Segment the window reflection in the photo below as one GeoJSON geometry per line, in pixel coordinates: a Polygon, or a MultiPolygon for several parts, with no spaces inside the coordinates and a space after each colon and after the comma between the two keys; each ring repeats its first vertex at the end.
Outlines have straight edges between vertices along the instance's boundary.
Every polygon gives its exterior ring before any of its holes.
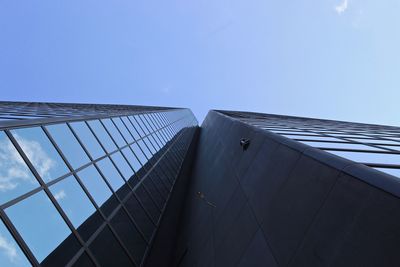
{"type": "Polygon", "coordinates": [[[156,134],[161,144],[161,148],[162,147],[165,145],[165,141],[161,133],[159,132],[154,133],[156,134]]]}
{"type": "Polygon", "coordinates": [[[67,167],[62,159],[50,141],[45,134],[43,130],[39,127],[32,128],[26,128],[14,130],[12,132],[13,135],[29,160],[35,168],[44,181],[47,182],[51,180],[59,177],[69,172],[67,167]]]}
{"type": "Polygon", "coordinates": [[[150,134],[148,138],[148,140],[150,140],[152,145],[151,148],[153,154],[155,154],[155,152],[157,152],[159,148],[159,145],[156,139],[155,139],[153,134],[150,134]]]}
{"type": "Polygon", "coordinates": [[[115,168],[109,158],[105,158],[97,163],[100,169],[104,176],[110,184],[112,188],[116,191],[124,184],[124,180],[115,168]]]}
{"type": "Polygon", "coordinates": [[[148,142],[147,138],[143,140],[140,140],[138,143],[138,144],[142,150],[145,154],[148,159],[150,159],[152,155],[152,154],[148,148],[150,145],[148,142]],[[146,144],[148,144],[148,146],[147,146],[146,144]],[[145,142],[146,140],[146,143],[145,142]]]}
{"type": "Polygon", "coordinates": [[[386,173],[400,178],[400,169],[388,168],[374,168],[378,170],[386,173]]]}
{"type": "Polygon", "coordinates": [[[131,147],[134,153],[138,158],[141,164],[144,165],[147,161],[146,157],[145,156],[137,144],[138,143],[135,143],[131,145],[131,147]]]}
{"type": "Polygon", "coordinates": [[[370,163],[389,164],[399,164],[400,160],[400,154],[394,154],[372,153],[355,152],[337,151],[329,151],[329,153],[332,153],[339,156],[352,160],[356,162],[365,163],[370,163]]]}
{"type": "Polygon", "coordinates": [[[79,172],[78,173],[78,177],[79,175],[80,179],[91,195],[98,206],[101,206],[105,201],[109,199],[112,194],[112,193],[108,186],[99,173],[93,165],[92,165],[88,167],[79,172]]]}
{"type": "Polygon", "coordinates": [[[132,143],[134,140],[132,136],[129,132],[124,124],[121,119],[122,118],[115,118],[111,119],[113,120],[119,130],[127,141],[128,143],[132,143]]]}
{"type": "Polygon", "coordinates": [[[118,145],[120,147],[121,147],[127,144],[126,143],[121,135],[117,129],[112,122],[111,119],[103,119],[101,120],[114,140],[118,145]]]}
{"type": "Polygon", "coordinates": [[[335,141],[339,142],[344,140],[337,139],[337,138],[321,136],[314,136],[296,135],[287,135],[283,134],[281,135],[291,139],[297,139],[308,140],[325,141],[335,141]]]}
{"type": "Polygon", "coordinates": [[[60,205],[71,221],[75,228],[77,228],[91,215],[96,211],[94,207],[79,184],[73,176],[70,176],[51,186],[50,189],[54,197],[60,205]]]}
{"type": "Polygon", "coordinates": [[[389,146],[382,145],[378,146],[381,147],[393,150],[400,151],[400,146],[389,146]]]}
{"type": "Polygon", "coordinates": [[[107,132],[106,131],[102,124],[97,120],[88,121],[88,123],[89,125],[95,133],[98,138],[102,144],[105,148],[108,153],[109,153],[117,149],[116,145],[114,143],[107,132]]]}
{"type": "Polygon", "coordinates": [[[26,165],[22,158],[4,132],[0,132],[0,205],[15,198],[39,186],[39,184],[29,169],[26,165]]]}
{"type": "Polygon", "coordinates": [[[137,131],[133,126],[131,122],[128,118],[129,117],[122,117],[122,119],[130,132],[135,140],[141,139],[140,138],[140,137],[137,131]]]}
{"type": "Polygon", "coordinates": [[[26,258],[22,251],[17,244],[3,223],[0,220],[0,266],[20,267],[27,266],[32,266],[26,258]]]}
{"type": "Polygon", "coordinates": [[[346,149],[365,150],[384,151],[384,150],[370,146],[360,144],[344,143],[321,142],[316,142],[302,141],[298,141],[300,142],[308,145],[313,147],[322,148],[329,148],[346,149]]]}
{"type": "Polygon", "coordinates": [[[136,117],[136,118],[138,122],[141,126],[143,130],[146,134],[146,135],[150,133],[150,129],[142,114],[141,114],[137,116],[136,117]]]}
{"type": "Polygon", "coordinates": [[[142,167],[140,163],[133,153],[132,152],[129,147],[122,149],[122,152],[127,159],[134,170],[136,172],[142,167]]]}
{"type": "Polygon", "coordinates": [[[43,260],[62,242],[71,234],[71,232],[45,193],[42,191],[6,209],[7,214],[39,262],[43,260]]]}
{"type": "Polygon", "coordinates": [[[356,138],[352,138],[351,140],[356,142],[367,143],[372,143],[387,144],[400,145],[400,143],[398,142],[388,140],[374,139],[368,139],[356,138]]]}
{"type": "Polygon", "coordinates": [[[105,153],[104,151],[95,137],[88,127],[85,122],[75,122],[70,124],[71,126],[74,130],[81,141],[89,152],[92,158],[96,159],[104,155],[105,153]]]}
{"type": "Polygon", "coordinates": [[[60,148],[62,152],[65,156],[74,169],[76,169],[89,162],[90,161],[87,155],[71,131],[66,124],[58,124],[54,125],[46,126],[46,127],[57,144],[60,148]]]}
{"type": "Polygon", "coordinates": [[[145,136],[145,134],[138,123],[135,117],[136,116],[129,116],[129,118],[134,128],[135,128],[139,135],[141,137],[145,136]]]}
{"type": "Polygon", "coordinates": [[[134,174],[132,169],[127,162],[120,152],[117,152],[113,154],[112,153],[111,157],[114,162],[117,166],[117,167],[121,172],[126,180],[130,180],[128,179],[134,174]]]}

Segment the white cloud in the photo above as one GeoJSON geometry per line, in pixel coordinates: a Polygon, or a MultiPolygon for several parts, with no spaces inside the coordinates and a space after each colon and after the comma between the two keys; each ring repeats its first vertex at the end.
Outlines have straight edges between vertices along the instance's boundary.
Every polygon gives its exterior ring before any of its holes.
{"type": "Polygon", "coordinates": [[[5,139],[0,142],[0,191],[4,192],[15,189],[21,181],[34,183],[35,182],[29,170],[26,166],[23,160],[10,141],[5,139]]]}
{"type": "Polygon", "coordinates": [[[4,252],[11,262],[15,263],[18,257],[17,251],[14,244],[11,243],[7,241],[7,239],[0,235],[0,250],[2,250],[4,252]]]}
{"type": "Polygon", "coordinates": [[[335,10],[339,15],[345,11],[348,7],[348,0],[343,0],[343,2],[336,6],[335,5],[335,10]]]}
{"type": "MultiPolygon", "coordinates": [[[[12,190],[19,186],[22,183],[36,183],[36,181],[20,155],[11,142],[7,139],[0,140],[0,192],[4,192],[12,190]]],[[[27,140],[15,135],[15,137],[22,148],[43,179],[48,180],[50,179],[49,174],[50,169],[54,167],[56,163],[49,157],[38,142],[27,140]]]]}
{"type": "Polygon", "coordinates": [[[22,138],[15,134],[15,137],[20,145],[24,152],[35,167],[40,176],[45,180],[51,179],[48,176],[50,168],[51,169],[56,165],[55,161],[51,159],[43,149],[40,143],[36,141],[27,140],[22,138]]]}
{"type": "Polygon", "coordinates": [[[63,199],[67,196],[64,190],[62,190],[54,194],[54,198],[57,200],[59,200],[63,199]]]}

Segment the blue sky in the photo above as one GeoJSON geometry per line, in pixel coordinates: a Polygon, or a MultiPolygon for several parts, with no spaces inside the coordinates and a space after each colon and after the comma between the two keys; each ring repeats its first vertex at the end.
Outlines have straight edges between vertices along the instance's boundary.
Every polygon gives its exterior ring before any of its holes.
{"type": "Polygon", "coordinates": [[[2,100],[108,103],[178,106],[191,108],[201,121],[208,110],[212,108],[255,111],[386,124],[400,125],[398,100],[400,96],[400,26],[400,2],[396,0],[324,0],[279,1],[257,0],[208,0],[188,1],[182,0],[160,1],[151,0],[83,1],[14,1],[0,1],[0,89],[2,100]]]}

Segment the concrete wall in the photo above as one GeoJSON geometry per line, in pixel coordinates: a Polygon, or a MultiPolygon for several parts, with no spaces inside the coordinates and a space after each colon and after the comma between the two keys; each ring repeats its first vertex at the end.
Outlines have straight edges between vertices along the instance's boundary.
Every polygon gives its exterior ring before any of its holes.
{"type": "Polygon", "coordinates": [[[182,226],[173,266],[356,266],[400,266],[400,203],[399,198],[375,186],[383,181],[385,188],[393,188],[399,184],[394,178],[374,171],[366,167],[244,124],[215,111],[211,111],[202,125],[195,164],[192,171],[191,181],[185,203],[182,226]],[[240,138],[250,138],[251,144],[245,152],[239,144],[240,138]]]}

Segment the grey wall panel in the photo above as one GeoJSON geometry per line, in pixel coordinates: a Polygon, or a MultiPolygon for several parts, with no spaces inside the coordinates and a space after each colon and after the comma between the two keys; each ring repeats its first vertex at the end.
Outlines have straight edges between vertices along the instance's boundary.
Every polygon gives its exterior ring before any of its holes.
{"type": "Polygon", "coordinates": [[[358,167],[350,162],[295,142],[244,124],[219,112],[211,111],[203,123],[198,148],[186,199],[182,227],[173,266],[379,266],[396,266],[400,264],[400,257],[397,248],[400,243],[400,210],[399,199],[385,191],[366,182],[365,175],[379,179],[376,172],[363,167],[358,167]],[[251,142],[249,147],[245,152],[239,144],[240,138],[248,138],[251,142]]]}

